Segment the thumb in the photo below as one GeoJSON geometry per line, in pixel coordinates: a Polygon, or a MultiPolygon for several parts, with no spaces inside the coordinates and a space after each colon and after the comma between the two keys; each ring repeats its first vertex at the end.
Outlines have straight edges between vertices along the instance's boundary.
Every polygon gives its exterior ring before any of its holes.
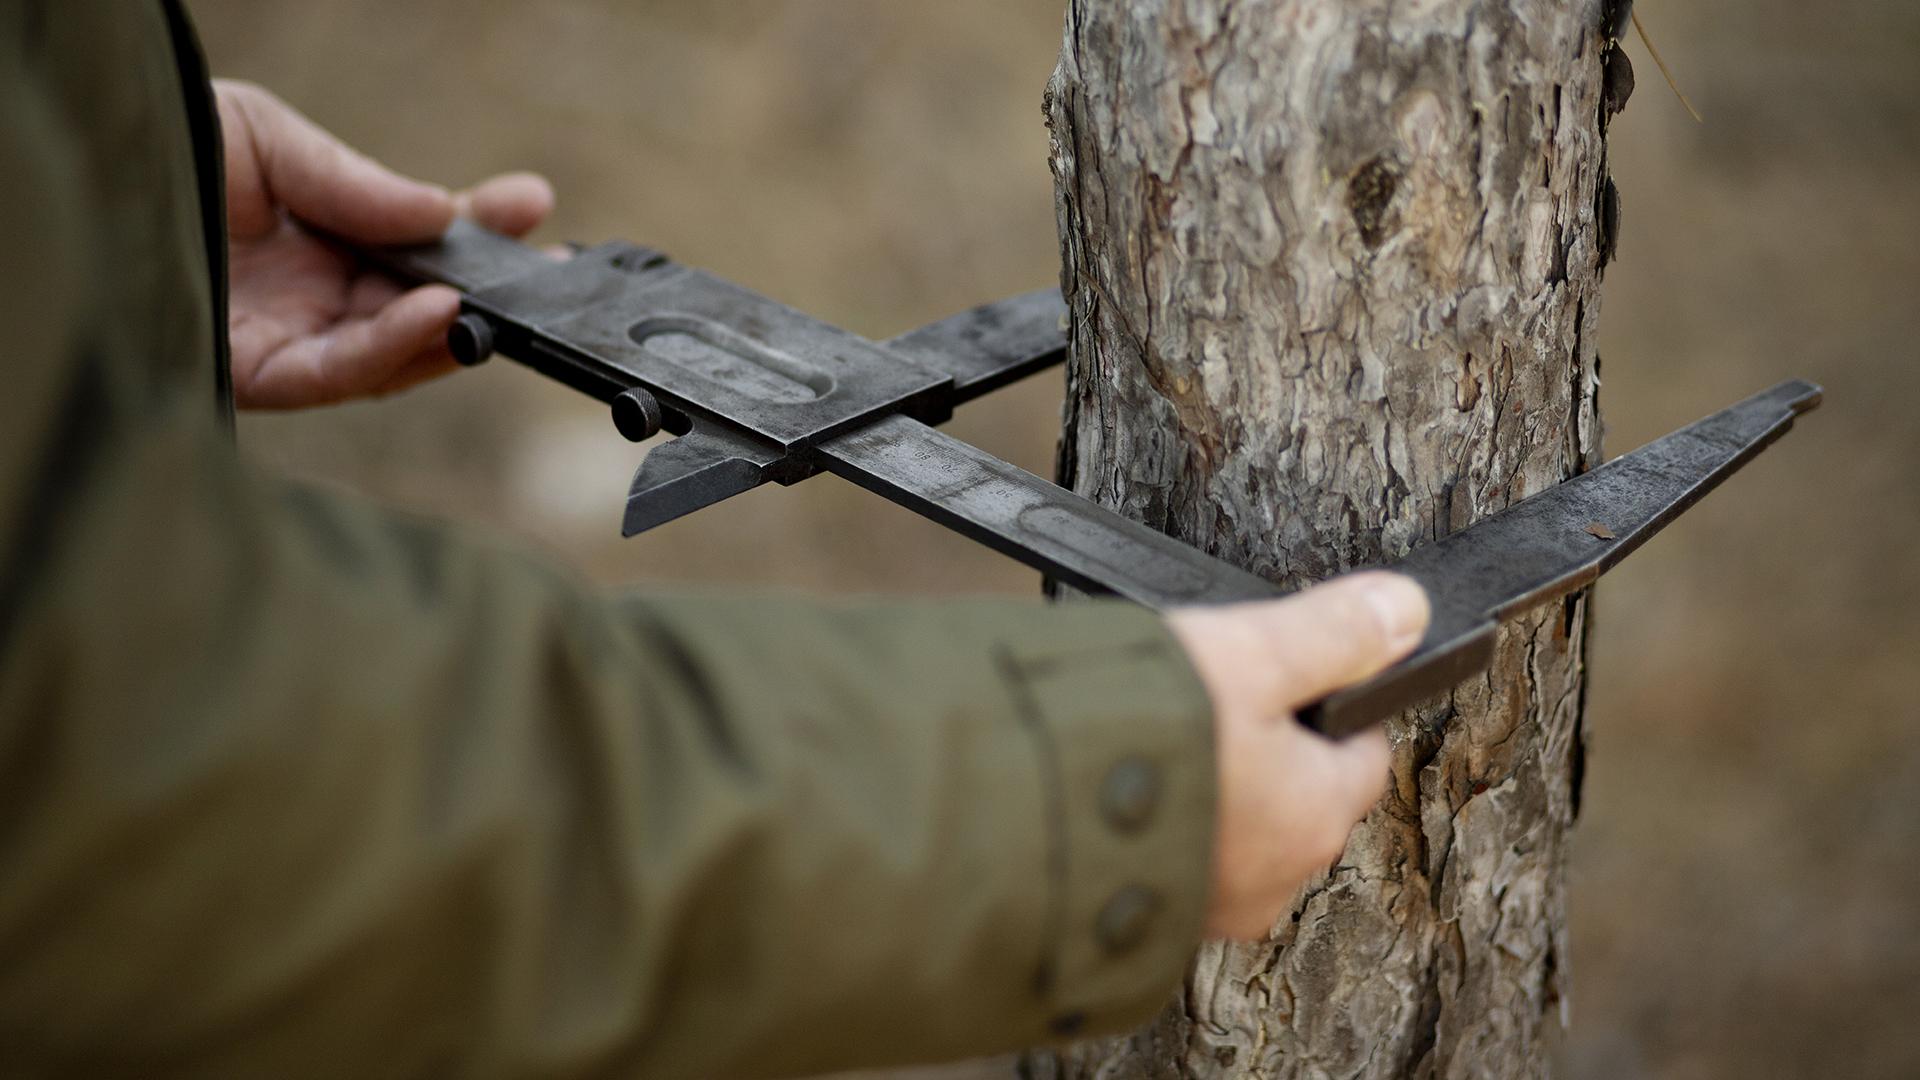
{"type": "Polygon", "coordinates": [[[1278,709],[1293,710],[1371,677],[1413,651],[1418,644],[1431,616],[1425,589],[1406,576],[1371,571],[1346,576],[1278,602],[1253,607],[1250,614],[1273,653],[1268,662],[1279,677],[1271,688],[1274,697],[1265,704],[1278,709]]]}
{"type": "Polygon", "coordinates": [[[1286,713],[1376,674],[1415,649],[1430,615],[1425,591],[1410,579],[1394,574],[1374,572],[1350,575],[1277,601],[1173,612],[1168,622],[1183,643],[1219,709],[1237,709],[1268,716],[1286,713]]]}
{"type": "Polygon", "coordinates": [[[348,146],[267,91],[247,84],[221,83],[218,88],[228,150],[230,216],[236,233],[265,232],[281,208],[303,223],[352,241],[370,244],[422,243],[440,236],[452,222],[455,203],[446,189],[402,177],[348,146]]]}

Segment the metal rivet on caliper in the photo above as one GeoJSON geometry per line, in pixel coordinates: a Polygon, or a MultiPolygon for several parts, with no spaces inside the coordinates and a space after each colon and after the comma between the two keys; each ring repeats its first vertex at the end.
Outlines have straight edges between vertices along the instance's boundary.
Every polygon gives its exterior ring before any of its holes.
{"type": "Polygon", "coordinates": [[[495,333],[492,323],[484,316],[474,313],[466,313],[457,318],[448,332],[447,343],[450,352],[459,364],[470,367],[479,365],[492,357],[495,349],[495,333]]]}
{"type": "Polygon", "coordinates": [[[626,391],[612,401],[612,411],[615,424],[620,433],[630,441],[638,443],[654,436],[662,430],[663,419],[661,405],[654,395],[642,388],[634,388],[626,391]]]}

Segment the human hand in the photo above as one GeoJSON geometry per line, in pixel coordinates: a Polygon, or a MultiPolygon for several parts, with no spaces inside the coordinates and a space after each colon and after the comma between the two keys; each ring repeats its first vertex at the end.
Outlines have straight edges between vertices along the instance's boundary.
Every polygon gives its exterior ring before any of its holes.
{"type": "Polygon", "coordinates": [[[1430,613],[1425,592],[1408,578],[1382,572],[1353,575],[1279,601],[1173,612],[1167,619],[1212,698],[1216,715],[1218,805],[1212,888],[1206,931],[1210,936],[1253,941],[1266,935],[1304,881],[1340,855],[1352,826],[1366,815],[1385,789],[1391,755],[1384,731],[1379,728],[1339,743],[1302,727],[1292,717],[1293,710],[1374,675],[1414,650],[1426,627],[1430,613]]]}
{"type": "Polygon", "coordinates": [[[243,408],[293,409],[393,393],[455,369],[444,338],[459,309],[459,294],[443,285],[406,290],[302,226],[366,245],[430,242],[442,234],[457,214],[469,216],[490,229],[518,237],[536,227],[551,211],[554,195],[544,178],[511,173],[459,194],[398,176],[337,140],[266,90],[244,83],[216,79],[215,88],[225,140],[231,283],[230,327],[236,404],[243,408]]]}

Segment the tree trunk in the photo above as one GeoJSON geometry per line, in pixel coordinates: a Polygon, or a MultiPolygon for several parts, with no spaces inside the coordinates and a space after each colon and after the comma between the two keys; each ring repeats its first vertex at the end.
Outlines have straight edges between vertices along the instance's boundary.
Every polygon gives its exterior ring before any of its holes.
{"type": "MultiPolygon", "coordinates": [[[[1073,340],[1061,482],[1254,571],[1296,587],[1401,554],[1598,463],[1597,292],[1619,206],[1606,174],[1603,97],[1623,99],[1632,74],[1609,41],[1600,0],[1073,0],[1064,52],[1048,101],[1073,340]]],[[[1586,602],[1578,599],[1505,629],[1491,673],[1393,725],[1394,784],[1329,874],[1311,884],[1264,945],[1203,949],[1178,1000],[1149,1032],[1029,1058],[1024,1069],[1039,1076],[1256,1075],[1267,1077],[1533,1076],[1545,1073],[1566,1006],[1566,835],[1579,807],[1586,602]]]]}

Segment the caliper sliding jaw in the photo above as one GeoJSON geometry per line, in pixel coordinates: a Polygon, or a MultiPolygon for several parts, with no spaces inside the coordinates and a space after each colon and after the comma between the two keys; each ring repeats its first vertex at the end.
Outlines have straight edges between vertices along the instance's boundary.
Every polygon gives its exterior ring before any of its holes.
{"type": "MultiPolygon", "coordinates": [[[[462,220],[433,246],[362,253],[404,279],[448,284],[462,291],[465,309],[449,340],[462,363],[479,363],[497,351],[608,404],[622,433],[639,442],[664,430],[679,436],[649,453],[630,488],[622,530],[629,537],[766,483],[792,484],[822,471],[834,473],[1073,586],[1162,609],[1278,597],[1283,589],[935,430],[959,405],[1063,360],[1066,311],[1056,291],[1038,292],[982,307],[876,345],[713,275],[674,263],[651,249],[615,241],[563,262],[462,220]]],[[[1422,583],[1434,607],[1434,621],[1416,654],[1384,674],[1303,710],[1302,720],[1334,737],[1353,733],[1446,690],[1488,666],[1498,622],[1586,586],[1780,436],[1821,398],[1818,386],[1787,382],[1413,552],[1392,567],[1422,583]]]]}

